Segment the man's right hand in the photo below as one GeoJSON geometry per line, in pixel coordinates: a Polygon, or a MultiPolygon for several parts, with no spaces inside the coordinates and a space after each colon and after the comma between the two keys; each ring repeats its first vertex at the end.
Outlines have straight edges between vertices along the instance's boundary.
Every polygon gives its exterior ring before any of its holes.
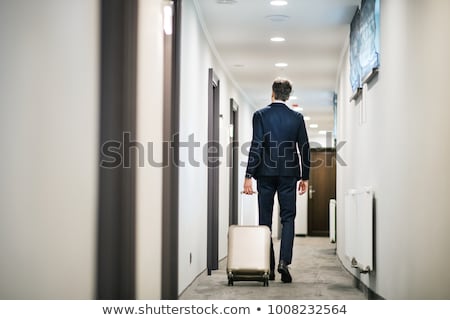
{"type": "Polygon", "coordinates": [[[244,188],[243,193],[245,194],[252,195],[254,193],[253,190],[252,186],[253,182],[252,183],[252,178],[245,178],[244,181],[244,188]]]}

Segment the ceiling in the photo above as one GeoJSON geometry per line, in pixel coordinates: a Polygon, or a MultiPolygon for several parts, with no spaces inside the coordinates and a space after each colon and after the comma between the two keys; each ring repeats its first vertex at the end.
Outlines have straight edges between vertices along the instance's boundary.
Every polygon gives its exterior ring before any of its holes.
{"type": "Polygon", "coordinates": [[[316,129],[308,128],[310,137],[319,136],[319,131],[333,131],[334,122],[333,109],[333,93],[335,89],[337,70],[342,49],[348,35],[349,25],[360,0],[287,0],[288,4],[284,6],[272,6],[269,0],[194,0],[216,49],[231,75],[257,108],[270,104],[271,86],[274,79],[279,76],[289,78],[293,84],[293,94],[297,99],[291,99],[288,104],[299,111],[312,119],[307,122],[319,125],[316,129]],[[286,40],[282,42],[270,42],[271,37],[282,37],[286,40]],[[275,67],[278,62],[288,63],[288,67],[275,67]]]}

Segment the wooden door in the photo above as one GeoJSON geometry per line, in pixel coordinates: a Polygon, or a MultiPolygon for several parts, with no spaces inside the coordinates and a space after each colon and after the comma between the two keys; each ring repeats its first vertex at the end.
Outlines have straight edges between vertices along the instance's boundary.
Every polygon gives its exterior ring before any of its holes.
{"type": "Polygon", "coordinates": [[[309,185],[308,196],[308,236],[329,236],[329,203],[330,199],[335,199],[336,191],[336,153],[335,149],[311,149],[311,165],[309,185]]]}

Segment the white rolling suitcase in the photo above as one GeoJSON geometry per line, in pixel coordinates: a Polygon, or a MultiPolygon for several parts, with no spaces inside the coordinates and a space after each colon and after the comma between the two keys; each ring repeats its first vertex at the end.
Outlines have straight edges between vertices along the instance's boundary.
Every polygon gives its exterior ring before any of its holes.
{"type": "MultiPolygon", "coordinates": [[[[262,281],[265,287],[269,285],[270,261],[270,245],[271,233],[269,227],[256,225],[242,225],[242,216],[245,212],[241,210],[242,213],[240,225],[230,225],[228,233],[228,254],[227,265],[228,285],[233,287],[234,281],[262,281]]],[[[241,209],[243,205],[242,194],[241,199],[241,209]]]]}

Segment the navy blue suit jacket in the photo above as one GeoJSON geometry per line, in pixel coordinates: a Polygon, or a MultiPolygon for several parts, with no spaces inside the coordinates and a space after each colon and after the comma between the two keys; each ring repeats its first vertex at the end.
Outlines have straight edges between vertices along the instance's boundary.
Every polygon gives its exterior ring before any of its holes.
{"type": "Polygon", "coordinates": [[[268,106],[257,111],[253,115],[253,134],[247,166],[246,177],[253,177],[256,179],[261,176],[295,176],[299,180],[309,180],[310,156],[310,150],[307,132],[302,114],[291,109],[283,103],[273,103],[268,106]],[[301,169],[299,156],[297,150],[299,150],[301,155],[301,169]]]}

